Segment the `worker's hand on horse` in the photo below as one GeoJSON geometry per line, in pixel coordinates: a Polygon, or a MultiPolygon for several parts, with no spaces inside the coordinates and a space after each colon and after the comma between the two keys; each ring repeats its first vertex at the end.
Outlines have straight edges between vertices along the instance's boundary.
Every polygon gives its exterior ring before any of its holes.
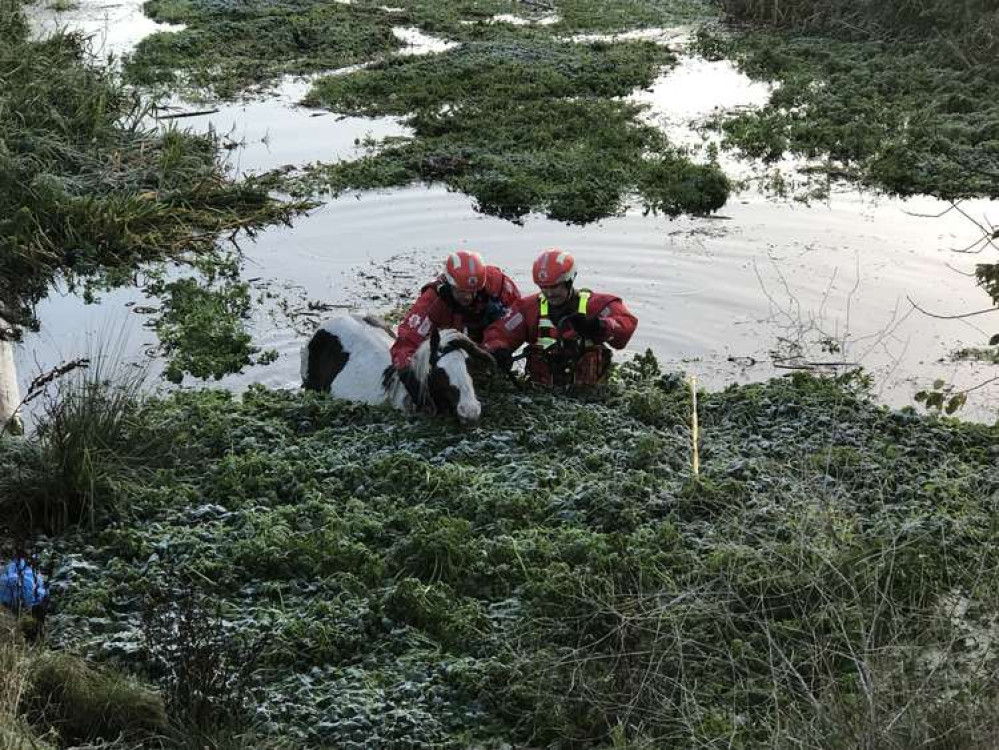
{"type": "Polygon", "coordinates": [[[496,364],[497,371],[500,373],[506,373],[511,371],[513,364],[513,355],[511,351],[507,349],[497,349],[491,352],[496,364]]]}
{"type": "Polygon", "coordinates": [[[593,339],[599,337],[603,330],[603,323],[600,318],[592,316],[587,316],[581,313],[576,313],[568,317],[566,321],[576,333],[581,337],[593,339]]]}
{"type": "Polygon", "coordinates": [[[416,399],[420,391],[420,385],[419,380],[411,368],[407,367],[397,371],[399,380],[405,387],[411,398],[416,399]]]}

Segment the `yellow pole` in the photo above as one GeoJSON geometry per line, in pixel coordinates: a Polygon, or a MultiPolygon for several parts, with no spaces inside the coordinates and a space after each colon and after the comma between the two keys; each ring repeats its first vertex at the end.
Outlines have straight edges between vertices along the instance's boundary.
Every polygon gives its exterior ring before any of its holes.
{"type": "Polygon", "coordinates": [[[696,376],[691,375],[689,379],[689,384],[691,396],[691,425],[692,447],[692,461],[693,473],[695,477],[699,477],[699,428],[697,399],[696,376]]]}

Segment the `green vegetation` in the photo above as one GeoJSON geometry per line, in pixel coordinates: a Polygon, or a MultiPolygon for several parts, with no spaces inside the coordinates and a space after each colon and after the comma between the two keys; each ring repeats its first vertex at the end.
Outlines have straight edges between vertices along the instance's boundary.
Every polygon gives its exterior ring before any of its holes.
{"type": "Polygon", "coordinates": [[[79,658],[66,654],[43,654],[33,660],[28,677],[30,690],[22,699],[26,714],[34,725],[50,727],[56,731],[61,743],[71,745],[99,739],[114,740],[124,737],[139,738],[160,732],[166,728],[166,716],[162,698],[134,680],[112,672],[94,669],[79,658]]]}
{"type": "Polygon", "coordinates": [[[21,713],[20,708],[21,699],[27,688],[31,665],[29,653],[24,645],[17,620],[0,608],[0,750],[21,750],[25,748],[35,748],[39,750],[51,750],[51,746],[41,741],[37,736],[21,713]]]}
{"type": "Polygon", "coordinates": [[[290,0],[234,4],[212,0],[147,0],[144,11],[156,21],[185,24],[187,28],[178,32],[160,32],[142,41],[126,67],[129,77],[142,84],[170,84],[202,90],[223,98],[233,97],[246,89],[268,84],[281,75],[321,72],[378,59],[398,49],[401,43],[392,35],[392,27],[412,27],[456,41],[475,39],[485,33],[509,27],[490,23],[496,15],[516,15],[529,20],[555,15],[559,21],[543,29],[548,37],[580,32],[609,32],[689,23],[714,14],[705,0],[559,0],[549,3],[508,0],[399,0],[390,9],[380,0],[354,0],[349,5],[317,0],[290,0]]]}
{"type": "Polygon", "coordinates": [[[56,533],[75,524],[93,524],[118,510],[113,504],[115,475],[122,465],[148,469],[155,465],[159,448],[158,439],[152,431],[140,440],[133,421],[145,379],[144,372],[118,364],[121,358],[119,352],[107,351],[95,356],[86,367],[75,370],[59,381],[55,395],[45,397],[34,447],[18,439],[9,443],[8,450],[18,457],[0,478],[0,495],[6,515],[4,524],[15,537],[22,538],[30,527],[56,533]],[[22,519],[21,523],[13,523],[14,518],[22,519]]]}
{"type": "Polygon", "coordinates": [[[671,147],[659,130],[638,123],[639,107],[614,98],[651,84],[661,67],[676,60],[668,50],[652,43],[572,44],[529,33],[506,32],[494,38],[469,42],[447,53],[424,58],[395,59],[350,75],[323,78],[315,84],[308,101],[345,112],[370,115],[414,113],[408,123],[415,129],[415,140],[392,144],[360,160],[311,169],[290,186],[293,193],[306,193],[324,187],[335,193],[350,189],[439,180],[476,198],[480,210],[515,220],[534,210],[558,220],[585,223],[617,213],[634,191],[639,192],[647,208],[673,215],[684,212],[706,213],[720,208],[728,197],[729,183],[715,164],[695,165],[671,147]]]}
{"type": "Polygon", "coordinates": [[[283,74],[302,74],[338,68],[368,60],[396,49],[400,45],[391,32],[390,16],[380,10],[309,0],[295,0],[284,4],[258,1],[239,4],[185,0],[149,0],[144,8],[155,20],[186,23],[188,28],[179,32],[160,32],[144,39],[125,66],[126,74],[135,82],[148,85],[155,84],[207,90],[210,95],[231,98],[250,86],[269,82],[283,74]]]}
{"type": "Polygon", "coordinates": [[[800,32],[824,32],[841,38],[925,41],[943,42],[951,53],[971,66],[993,60],[999,50],[999,9],[992,0],[964,0],[960,2],[945,0],[883,0],[879,2],[864,0],[783,0],[779,3],[768,0],[719,0],[725,12],[734,21],[769,25],[800,32]]]}
{"type": "MultiPolygon", "coordinates": [[[[707,0],[451,0],[447,2],[432,0],[402,0],[393,6],[403,10],[393,16],[395,24],[416,26],[429,32],[460,40],[475,38],[494,15],[514,15],[530,21],[548,19],[544,31],[558,35],[581,32],[597,32],[604,33],[670,26],[697,21],[717,14],[707,0]]],[[[356,4],[369,7],[382,5],[379,0],[360,0],[356,4]]]]}
{"type": "Polygon", "coordinates": [[[33,308],[58,278],[73,285],[85,280],[104,285],[131,284],[137,266],[167,259],[182,261],[214,252],[216,232],[259,226],[286,218],[301,206],[279,204],[254,182],[230,182],[218,158],[216,139],[176,131],[156,132],[143,123],[148,110],[142,99],[121,84],[113,72],[93,65],[79,36],[61,33],[41,42],[29,42],[21,11],[7,6],[0,13],[0,163],[0,316],[18,332],[38,325],[33,308]]]}
{"type": "MultiPolygon", "coordinates": [[[[249,728],[299,747],[498,747],[503,741],[538,747],[988,747],[995,730],[996,664],[992,627],[997,590],[995,428],[874,407],[846,383],[798,377],[701,394],[702,472],[693,478],[688,459],[688,393],[648,356],[622,368],[622,381],[587,398],[521,391],[499,381],[481,389],[487,408],[481,427],[471,430],[308,394],[251,389],[240,402],[225,392],[188,392],[139,407],[127,429],[159,437],[160,459],[152,472],[124,461],[108,463],[104,508],[89,531],[56,537],[42,553],[61,565],[58,642],[147,675],[170,694],[170,682],[144,647],[148,602],[188,622],[191,601],[206,601],[220,624],[184,641],[202,645],[215,636],[236,644],[211,654],[243,653],[256,711],[249,728]]],[[[0,476],[12,476],[30,451],[44,449],[45,435],[27,443],[0,441],[0,476]]],[[[240,679],[219,655],[210,672],[240,679]]]]}
{"type": "Polygon", "coordinates": [[[959,361],[982,362],[993,364],[999,364],[999,348],[996,348],[990,340],[990,346],[986,347],[969,347],[961,348],[951,353],[950,357],[954,361],[959,361]]]}
{"type": "Polygon", "coordinates": [[[830,172],[900,196],[925,194],[951,200],[975,196],[997,197],[999,166],[999,81],[994,74],[995,34],[999,17],[989,3],[829,2],[822,0],[794,0],[777,4],[745,0],[727,0],[724,4],[730,21],[769,24],[771,31],[741,28],[723,39],[710,35],[702,37],[702,51],[734,57],[751,77],[781,82],[765,108],[724,118],[721,123],[728,143],[748,155],[770,162],[788,154],[826,160],[830,172]]]}
{"type": "Polygon", "coordinates": [[[259,352],[244,324],[253,312],[250,285],[240,279],[240,263],[238,258],[219,253],[195,264],[202,273],[199,277],[187,277],[168,281],[165,273],[155,273],[145,288],[145,293],[161,298],[162,305],[154,325],[167,365],[163,376],[171,382],[180,383],[186,373],[198,378],[220,379],[227,374],[239,372],[248,365],[271,363],[277,356],[275,351],[259,352]]]}
{"type": "Polygon", "coordinates": [[[999,196],[995,175],[999,173],[998,82],[983,70],[974,73],[957,61],[930,57],[925,46],[845,41],[756,32],[741,34],[721,43],[727,54],[736,55],[745,71],[755,78],[780,80],[781,84],[764,108],[724,118],[721,124],[728,144],[749,156],[772,162],[787,154],[827,160],[830,172],[900,196],[926,194],[950,200],[974,196],[999,196]]]}
{"type": "Polygon", "coordinates": [[[58,653],[27,644],[21,632],[30,616],[15,617],[0,608],[0,747],[4,750],[50,750],[55,747],[80,746],[84,744],[130,740],[131,746],[161,734],[168,726],[162,698],[150,689],[131,678],[106,668],[97,668],[78,657],[65,653],[58,653]]]}
{"type": "MultiPolygon", "coordinates": [[[[606,32],[625,31],[643,28],[669,27],[703,20],[707,17],[713,17],[716,13],[707,0],[556,0],[551,4],[560,21],[552,27],[555,31],[584,32],[606,32]]],[[[529,3],[520,2],[521,8],[529,3]]]]}
{"type": "Polygon", "coordinates": [[[715,164],[692,164],[655,129],[638,123],[640,108],[619,99],[648,84],[675,59],[666,48],[650,43],[571,43],[566,35],[574,32],[619,30],[704,17],[703,2],[565,1],[549,8],[562,20],[553,26],[525,29],[488,21],[494,14],[519,12],[535,19],[543,9],[534,4],[489,0],[444,3],[412,0],[393,13],[368,0],[347,5],[304,2],[255,4],[237,7],[206,0],[151,0],[146,7],[156,19],[188,23],[185,32],[156,34],[142,43],[126,69],[140,83],[177,80],[175,70],[194,86],[226,98],[282,74],[322,71],[361,61],[376,62],[369,69],[320,79],[307,102],[339,112],[375,116],[389,114],[408,116],[416,139],[393,142],[360,160],[310,168],[291,179],[276,175],[274,185],[299,196],[439,181],[473,196],[482,211],[517,220],[530,211],[542,211],[553,219],[584,223],[618,213],[637,192],[645,208],[670,214],[712,212],[725,203],[730,185],[715,164]],[[413,26],[463,43],[458,49],[427,57],[388,57],[395,47],[392,26],[413,26]],[[304,33],[315,24],[323,34],[304,33]]]}

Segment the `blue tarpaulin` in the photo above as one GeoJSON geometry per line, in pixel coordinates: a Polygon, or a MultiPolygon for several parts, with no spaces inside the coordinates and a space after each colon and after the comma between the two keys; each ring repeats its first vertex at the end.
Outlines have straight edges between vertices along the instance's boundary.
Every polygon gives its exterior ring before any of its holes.
{"type": "Polygon", "coordinates": [[[34,569],[23,559],[16,559],[6,566],[0,579],[0,604],[17,611],[22,608],[29,609],[38,604],[44,603],[48,596],[48,591],[40,573],[36,573],[34,569]]]}

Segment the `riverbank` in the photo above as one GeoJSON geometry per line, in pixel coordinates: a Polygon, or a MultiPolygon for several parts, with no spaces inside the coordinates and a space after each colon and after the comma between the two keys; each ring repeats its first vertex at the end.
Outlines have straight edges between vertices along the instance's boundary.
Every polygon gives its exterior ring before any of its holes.
{"type": "Polygon", "coordinates": [[[689,393],[678,378],[660,375],[652,358],[622,368],[623,382],[587,400],[523,392],[499,382],[484,388],[484,422],[473,430],[300,393],[251,389],[239,402],[223,391],[191,392],[141,406],[102,438],[99,456],[73,484],[45,469],[50,443],[0,442],[6,518],[34,516],[59,498],[89,498],[94,526],[37,544],[43,562],[55,564],[56,612],[49,625],[50,642],[153,680],[171,703],[172,676],[190,654],[149,651],[164,601],[177,618],[197,617],[213,645],[210,670],[237,679],[248,710],[241,730],[299,747],[645,747],[773,746],[856,747],[861,736],[901,748],[947,734],[962,747],[986,747],[994,722],[996,543],[995,429],[886,410],[865,400],[860,384],[800,376],[700,395],[702,470],[693,477],[689,455],[689,393]]]}

